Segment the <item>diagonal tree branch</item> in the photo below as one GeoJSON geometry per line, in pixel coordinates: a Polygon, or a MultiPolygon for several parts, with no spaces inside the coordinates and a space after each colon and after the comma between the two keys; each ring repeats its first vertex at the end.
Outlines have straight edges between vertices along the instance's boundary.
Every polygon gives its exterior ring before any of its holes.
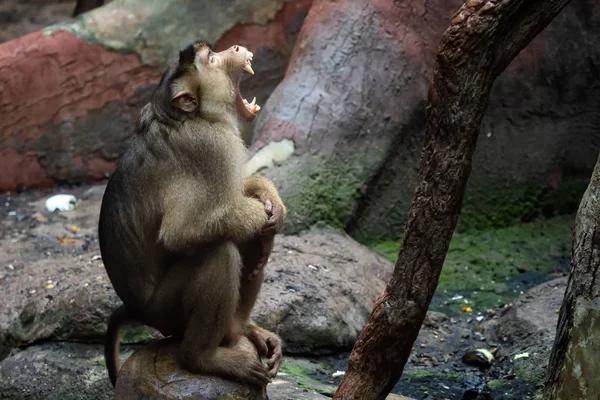
{"type": "Polygon", "coordinates": [[[524,47],[553,20],[570,0],[468,0],[455,15],[442,38],[428,96],[426,136],[417,185],[408,215],[403,242],[393,276],[375,304],[369,320],[354,346],[346,375],[333,399],[384,399],[401,376],[437,285],[441,270],[460,211],[471,166],[481,121],[486,109],[490,90],[495,79],[524,47]]]}

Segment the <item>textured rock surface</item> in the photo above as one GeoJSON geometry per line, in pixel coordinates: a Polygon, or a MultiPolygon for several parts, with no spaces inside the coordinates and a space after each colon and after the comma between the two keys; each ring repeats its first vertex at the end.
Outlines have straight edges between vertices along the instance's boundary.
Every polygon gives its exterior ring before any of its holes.
{"type": "MultiPolygon", "coordinates": [[[[320,221],[347,228],[352,235],[369,239],[401,235],[406,214],[412,196],[422,145],[425,122],[424,107],[431,69],[442,33],[463,1],[397,2],[391,0],[343,2],[324,0],[315,2],[302,28],[284,80],[273,93],[259,116],[252,148],[254,153],[274,140],[291,139],[295,146],[294,156],[264,172],[277,182],[290,209],[288,232],[296,232],[320,221]]],[[[568,195],[556,195],[548,205],[544,205],[546,191],[570,191],[569,180],[589,176],[600,145],[600,132],[598,128],[600,89],[596,76],[600,58],[600,50],[594,43],[600,26],[598,4],[592,0],[586,0],[568,6],[511,64],[495,83],[481,132],[461,221],[461,227],[486,227],[507,224],[543,212],[552,213],[560,210],[568,195]]],[[[580,196],[585,186],[576,185],[574,199],[580,196]]],[[[568,205],[572,213],[577,205],[576,200],[568,205]]]]}
{"type": "MultiPolygon", "coordinates": [[[[7,358],[0,362],[0,400],[107,400],[115,398],[114,391],[108,379],[103,359],[102,346],[70,343],[51,343],[31,346],[23,350],[14,350],[7,358]]],[[[275,379],[272,384],[267,386],[267,392],[270,400],[315,400],[328,398],[312,391],[298,387],[296,384],[280,379],[275,379]]],[[[133,352],[129,349],[121,358],[128,357],[133,352]]]]}
{"type": "Polygon", "coordinates": [[[105,370],[102,347],[98,345],[93,346],[73,343],[50,343],[29,347],[23,350],[14,350],[12,354],[0,363],[0,400],[22,400],[26,399],[39,400],[106,400],[113,399],[112,389],[105,370]]]}
{"type": "MultiPolygon", "coordinates": [[[[115,390],[115,400],[175,400],[184,397],[195,400],[267,400],[266,387],[258,388],[212,376],[204,376],[196,375],[186,371],[179,367],[176,361],[176,343],[161,341],[143,347],[132,354],[120,369],[115,390]]],[[[252,344],[246,339],[238,344],[239,348],[247,352],[257,353],[252,344]]]]}
{"type": "Polygon", "coordinates": [[[216,43],[216,48],[221,49],[234,43],[245,44],[255,53],[255,77],[244,81],[241,88],[246,97],[258,96],[259,104],[263,102],[283,76],[298,30],[311,4],[311,0],[296,0],[285,3],[281,0],[240,0],[215,3],[192,1],[137,1],[114,0],[105,6],[49,28],[0,44],[0,70],[5,71],[0,78],[0,114],[4,116],[0,122],[0,166],[4,172],[0,178],[0,190],[16,190],[26,187],[50,186],[57,181],[73,182],[101,178],[114,170],[114,163],[122,153],[133,130],[140,109],[147,101],[164,68],[180,48],[200,38],[216,43]]]}
{"type": "Polygon", "coordinates": [[[267,268],[265,280],[254,313],[255,320],[261,325],[280,334],[285,340],[285,352],[315,354],[333,352],[345,349],[350,349],[367,320],[375,300],[384,287],[393,269],[393,265],[347,236],[329,233],[310,233],[299,237],[285,236],[278,239],[267,268]]]}
{"type": "MultiPolygon", "coordinates": [[[[73,339],[100,340],[105,332],[108,315],[121,303],[112,288],[100,259],[96,233],[99,209],[104,184],[71,191],[80,201],[74,211],[51,214],[44,210],[44,198],[35,193],[25,193],[9,202],[16,215],[3,220],[0,238],[0,266],[0,281],[3,289],[0,293],[0,347],[9,348],[48,339],[59,340],[73,339]]],[[[267,268],[265,282],[254,313],[257,322],[281,335],[286,343],[286,352],[315,352],[330,351],[351,346],[369,314],[373,303],[392,271],[393,265],[347,236],[333,233],[316,232],[299,237],[279,237],[267,268]]],[[[135,328],[125,335],[125,340],[133,342],[145,339],[152,331],[135,328]]]]}

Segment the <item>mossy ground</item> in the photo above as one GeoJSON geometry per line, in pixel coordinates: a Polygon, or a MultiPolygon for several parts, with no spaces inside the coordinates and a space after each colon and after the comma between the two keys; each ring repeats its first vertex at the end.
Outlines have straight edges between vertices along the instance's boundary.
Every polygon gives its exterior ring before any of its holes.
{"type": "Polygon", "coordinates": [[[551,218],[555,216],[572,214],[576,212],[582,196],[589,182],[589,178],[571,178],[563,181],[556,190],[536,182],[521,184],[507,184],[503,186],[496,184],[490,186],[473,182],[466,191],[463,205],[457,227],[457,231],[464,232],[471,230],[484,230],[501,228],[532,221],[540,217],[551,218]]]}
{"type": "Polygon", "coordinates": [[[280,377],[286,380],[297,383],[302,388],[329,396],[333,395],[337,387],[336,385],[330,385],[322,382],[334,372],[329,365],[313,360],[304,359],[300,358],[286,357],[281,369],[280,377]]]}
{"type": "MultiPolygon", "coordinates": [[[[501,305],[508,300],[519,295],[520,291],[543,280],[552,273],[558,271],[569,257],[574,216],[570,215],[551,218],[541,218],[531,222],[499,229],[473,230],[463,233],[456,233],[452,239],[440,278],[437,293],[446,299],[455,294],[463,294],[474,310],[501,305]]],[[[400,241],[386,241],[369,246],[393,262],[397,259],[400,241]]],[[[465,305],[464,300],[452,304],[453,310],[458,311],[465,305]]]]}

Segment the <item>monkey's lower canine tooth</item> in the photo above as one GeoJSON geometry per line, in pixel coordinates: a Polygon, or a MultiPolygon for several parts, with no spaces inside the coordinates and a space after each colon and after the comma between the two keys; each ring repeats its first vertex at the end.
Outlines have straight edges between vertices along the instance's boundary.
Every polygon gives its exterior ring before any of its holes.
{"type": "Polygon", "coordinates": [[[255,96],[250,104],[254,106],[255,104],[256,106],[256,98],[255,96]]]}
{"type": "Polygon", "coordinates": [[[250,60],[249,62],[248,60],[244,66],[243,70],[247,71],[248,72],[253,75],[254,75],[254,72],[251,66],[250,60]]]}

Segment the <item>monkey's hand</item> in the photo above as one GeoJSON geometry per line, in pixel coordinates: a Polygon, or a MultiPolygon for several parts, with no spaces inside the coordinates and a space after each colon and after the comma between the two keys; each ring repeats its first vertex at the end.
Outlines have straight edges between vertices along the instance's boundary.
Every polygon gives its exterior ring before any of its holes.
{"type": "Polygon", "coordinates": [[[268,358],[267,365],[269,369],[268,374],[270,378],[275,378],[282,364],[283,355],[282,354],[282,340],[275,334],[259,327],[251,323],[248,327],[247,336],[257,348],[259,355],[264,356],[268,358]]]}
{"type": "Polygon", "coordinates": [[[263,203],[268,217],[266,224],[261,228],[261,236],[272,236],[278,233],[282,230],[284,221],[287,213],[286,209],[274,185],[266,178],[258,176],[246,178],[244,185],[244,194],[249,197],[254,197],[263,203]]]}

